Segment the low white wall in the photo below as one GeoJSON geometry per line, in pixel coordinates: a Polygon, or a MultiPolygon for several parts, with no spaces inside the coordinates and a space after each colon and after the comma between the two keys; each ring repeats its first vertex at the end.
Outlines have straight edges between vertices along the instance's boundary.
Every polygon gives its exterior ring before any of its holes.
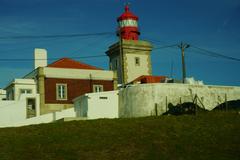
{"type": "Polygon", "coordinates": [[[16,121],[14,122],[2,124],[0,124],[0,128],[7,127],[15,127],[29,125],[45,123],[48,123],[53,122],[60,119],[65,118],[71,117],[76,117],[76,113],[74,108],[71,108],[57,112],[50,113],[43,115],[27,119],[21,120],[20,119],[17,123],[16,121]]]}
{"type": "Polygon", "coordinates": [[[27,125],[35,124],[46,123],[52,122],[59,119],[69,117],[76,117],[76,113],[74,109],[75,108],[71,108],[57,112],[55,112],[43,115],[40,116],[39,99],[39,95],[37,94],[23,94],[20,96],[20,100],[16,101],[0,101],[0,128],[5,127],[13,127],[27,125]],[[27,99],[30,98],[34,98],[36,101],[36,117],[31,118],[27,118],[27,99]]]}
{"type": "Polygon", "coordinates": [[[0,127],[3,126],[17,122],[21,121],[25,119],[26,119],[26,100],[22,99],[24,100],[16,101],[0,101],[0,127]]]}
{"type": "Polygon", "coordinates": [[[167,83],[163,83],[159,84],[140,84],[129,87],[124,89],[119,92],[119,117],[140,117],[153,115],[155,111],[155,107],[157,107],[158,113],[160,115],[165,112],[169,103],[176,105],[180,103],[189,102],[193,102],[195,96],[197,95],[198,98],[198,103],[200,107],[204,107],[206,109],[211,110],[218,105],[224,103],[226,98],[227,101],[236,100],[240,99],[240,87],[226,86],[220,86],[198,85],[181,84],[167,83]],[[201,100],[201,105],[199,102],[201,100]]]}
{"type": "Polygon", "coordinates": [[[80,117],[87,117],[87,119],[109,118],[118,118],[118,91],[108,91],[110,92],[106,92],[92,93],[86,94],[75,99],[74,102],[77,114],[80,117]]]}

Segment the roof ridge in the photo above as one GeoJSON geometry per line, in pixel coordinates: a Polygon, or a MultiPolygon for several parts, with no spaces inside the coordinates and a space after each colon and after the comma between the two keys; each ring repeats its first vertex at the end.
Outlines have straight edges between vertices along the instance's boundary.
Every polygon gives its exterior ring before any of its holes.
{"type": "Polygon", "coordinates": [[[49,67],[62,68],[66,68],[81,69],[85,69],[100,70],[104,70],[101,68],[99,68],[85,63],[78,61],[75,60],[70,58],[65,57],[63,58],[62,58],[46,66],[49,67]]]}

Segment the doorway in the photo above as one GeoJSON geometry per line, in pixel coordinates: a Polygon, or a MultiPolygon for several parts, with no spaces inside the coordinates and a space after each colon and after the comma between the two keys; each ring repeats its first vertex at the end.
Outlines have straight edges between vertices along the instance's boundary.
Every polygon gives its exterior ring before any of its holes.
{"type": "Polygon", "coordinates": [[[35,117],[36,115],[36,99],[34,98],[28,98],[27,101],[27,107],[26,105],[27,109],[27,118],[35,117]]]}

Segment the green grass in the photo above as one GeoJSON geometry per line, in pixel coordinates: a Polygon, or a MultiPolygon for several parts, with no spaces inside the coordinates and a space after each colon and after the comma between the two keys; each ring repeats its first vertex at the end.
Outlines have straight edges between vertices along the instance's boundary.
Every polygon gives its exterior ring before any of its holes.
{"type": "Polygon", "coordinates": [[[117,159],[126,160],[130,159],[135,160],[141,159],[146,160],[151,159],[196,160],[200,159],[205,160],[235,160],[240,159],[240,115],[236,113],[207,113],[194,116],[187,115],[183,116],[166,116],[128,119],[116,119],[110,120],[106,119],[87,121],[82,121],[62,122],[14,128],[8,128],[0,129],[0,160],[9,159],[19,160],[38,159],[54,159],[58,160],[67,159],[81,159],[85,160],[92,159],[100,159],[113,160],[117,159]]]}

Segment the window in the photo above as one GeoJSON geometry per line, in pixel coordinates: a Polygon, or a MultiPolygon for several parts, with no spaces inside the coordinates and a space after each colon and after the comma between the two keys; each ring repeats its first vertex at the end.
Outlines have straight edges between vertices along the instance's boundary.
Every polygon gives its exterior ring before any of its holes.
{"type": "Polygon", "coordinates": [[[103,90],[103,85],[93,85],[93,92],[102,92],[103,90]]]}
{"type": "Polygon", "coordinates": [[[56,95],[57,100],[67,100],[67,84],[56,84],[56,91],[57,97],[56,95]]]}
{"type": "Polygon", "coordinates": [[[137,27],[138,25],[136,20],[132,20],[128,19],[130,20],[123,20],[119,22],[119,26],[122,27],[128,26],[137,27]]]}
{"type": "Polygon", "coordinates": [[[139,57],[135,57],[135,64],[136,66],[140,66],[140,58],[139,57]]]}
{"type": "Polygon", "coordinates": [[[20,93],[23,94],[32,94],[32,90],[30,89],[20,89],[20,93]]]}
{"type": "Polygon", "coordinates": [[[33,98],[28,98],[27,101],[27,118],[35,117],[36,115],[36,100],[33,98]]]}
{"type": "Polygon", "coordinates": [[[99,97],[99,99],[108,99],[108,97],[99,97]]]}

